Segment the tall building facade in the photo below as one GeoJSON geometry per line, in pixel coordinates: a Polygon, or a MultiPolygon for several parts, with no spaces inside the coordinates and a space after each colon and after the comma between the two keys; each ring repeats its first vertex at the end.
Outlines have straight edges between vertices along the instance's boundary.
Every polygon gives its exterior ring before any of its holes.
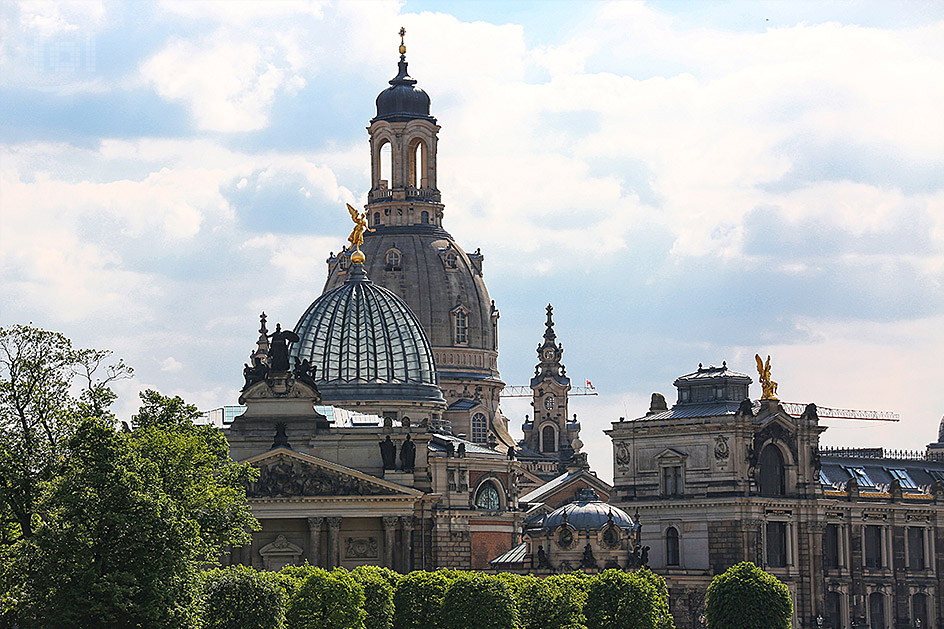
{"type": "Polygon", "coordinates": [[[794,602],[794,627],[902,629],[944,627],[944,459],[933,444],[920,453],[891,453],[878,449],[827,450],[818,443],[824,429],[814,404],[793,415],[774,396],[752,401],[748,394],[751,378],[726,367],[700,367],[676,380],[677,399],[671,409],[660,394],[654,394],[649,413],[634,420],[614,422],[607,434],[612,438],[614,461],[614,504],[638,513],[642,527],[641,544],[650,547],[650,566],[668,580],[676,625],[681,628],[700,628],[705,590],[712,577],[741,561],[752,561],[787,584],[794,602]]]}

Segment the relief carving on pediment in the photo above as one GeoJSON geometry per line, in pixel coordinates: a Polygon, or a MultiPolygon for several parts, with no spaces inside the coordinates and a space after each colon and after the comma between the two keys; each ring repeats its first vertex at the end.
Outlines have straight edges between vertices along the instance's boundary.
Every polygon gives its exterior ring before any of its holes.
{"type": "Polygon", "coordinates": [[[254,498],[302,497],[315,496],[352,496],[395,495],[397,492],[355,477],[344,475],[288,458],[283,457],[278,459],[266,462],[259,466],[260,476],[256,481],[250,482],[247,491],[247,497],[254,498]]]}

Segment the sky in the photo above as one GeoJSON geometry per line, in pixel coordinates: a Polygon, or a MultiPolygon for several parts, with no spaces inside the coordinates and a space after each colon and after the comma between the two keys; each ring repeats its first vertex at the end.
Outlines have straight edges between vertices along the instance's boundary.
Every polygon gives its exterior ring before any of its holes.
{"type": "MultiPolygon", "coordinates": [[[[119,418],[136,411],[138,391],[149,387],[209,409],[235,403],[262,310],[288,327],[322,293],[328,253],[342,248],[350,228],[344,204],[364,205],[369,185],[368,121],[374,114],[374,99],[396,73],[398,29],[405,26],[410,73],[429,94],[440,126],[438,178],[445,208],[444,225],[467,252],[482,248],[486,283],[501,312],[499,368],[507,384],[527,385],[537,359],[546,303],[552,303],[568,372],[576,384],[591,380],[599,395],[572,398],[592,466],[605,480],[612,477],[609,422],[644,415],[653,391],[674,400],[673,380],[702,364],[726,364],[755,378],[754,354],[769,355],[782,400],[830,407],[895,411],[900,423],[824,420],[823,444],[918,449],[935,440],[944,405],[944,10],[942,2],[561,2],[433,1],[2,2],[0,10],[0,326],[25,323],[65,333],[77,346],[109,349],[135,368],[135,378],[117,384],[119,418]]],[[[501,406],[518,436],[529,400],[509,398],[501,406]]]]}

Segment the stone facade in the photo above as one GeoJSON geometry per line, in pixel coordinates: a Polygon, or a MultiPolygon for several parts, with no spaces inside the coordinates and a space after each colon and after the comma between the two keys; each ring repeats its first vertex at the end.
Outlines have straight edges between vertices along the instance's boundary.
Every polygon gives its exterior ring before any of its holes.
{"type": "Polygon", "coordinates": [[[650,566],[668,580],[676,625],[681,629],[698,628],[704,593],[712,577],[741,561],[752,561],[788,584],[794,603],[793,627],[850,627],[912,628],[919,619],[922,627],[944,627],[941,597],[944,591],[941,537],[944,533],[944,492],[935,474],[944,474],[944,461],[929,453],[895,458],[880,450],[831,452],[820,448],[819,437],[824,430],[813,404],[799,414],[791,414],[776,399],[745,400],[750,378],[724,367],[703,367],[676,380],[679,401],[670,409],[658,393],[648,414],[633,421],[614,422],[608,432],[614,447],[614,504],[640,513],[641,543],[651,546],[650,566]]]}

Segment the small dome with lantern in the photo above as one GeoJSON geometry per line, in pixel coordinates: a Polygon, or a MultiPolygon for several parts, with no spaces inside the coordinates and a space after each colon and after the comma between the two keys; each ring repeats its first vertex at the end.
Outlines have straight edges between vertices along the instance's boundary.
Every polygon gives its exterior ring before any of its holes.
{"type": "Polygon", "coordinates": [[[551,512],[545,517],[542,527],[542,531],[553,531],[565,523],[577,531],[599,531],[611,523],[622,529],[629,531],[636,529],[636,524],[631,516],[623,510],[602,501],[593,489],[582,489],[578,494],[574,502],[562,506],[551,512]]]}

